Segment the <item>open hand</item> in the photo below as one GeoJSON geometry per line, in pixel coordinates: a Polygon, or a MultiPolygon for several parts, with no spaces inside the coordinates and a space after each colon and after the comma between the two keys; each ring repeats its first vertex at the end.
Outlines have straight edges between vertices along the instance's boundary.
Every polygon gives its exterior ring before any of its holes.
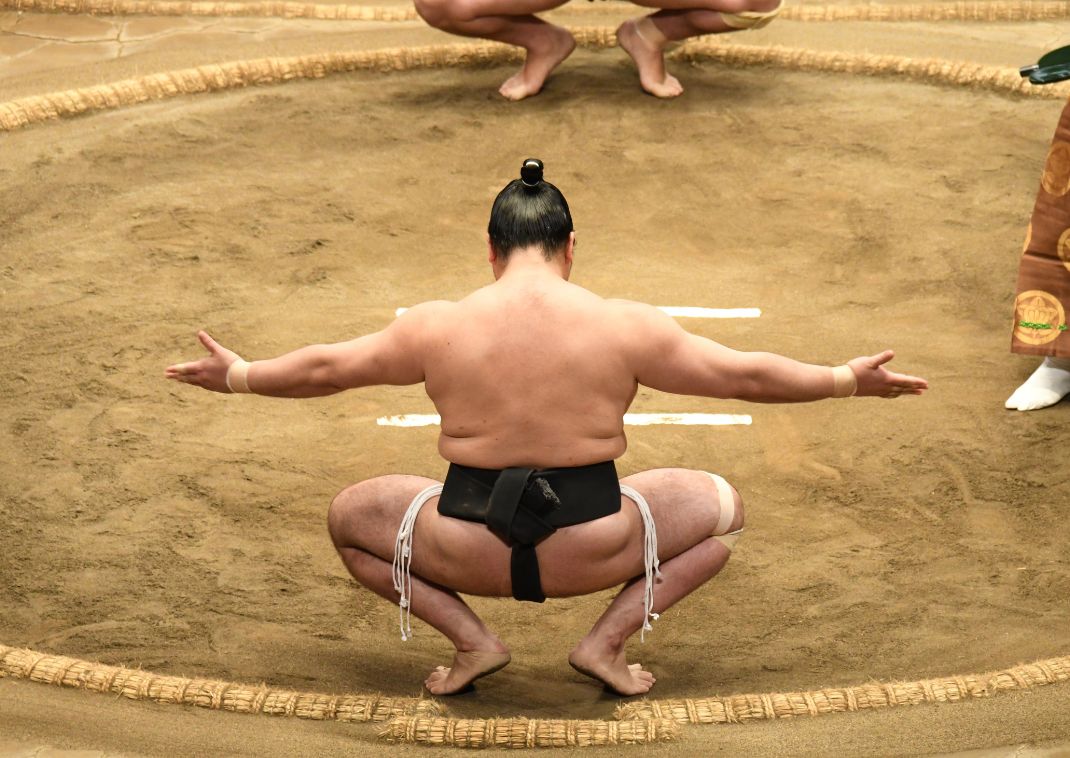
{"type": "Polygon", "coordinates": [[[226,383],[226,377],[229,366],[240,358],[236,353],[220,345],[202,330],[197,335],[201,343],[209,351],[209,356],[193,362],[175,364],[165,369],[165,376],[170,379],[194,385],[216,392],[227,393],[231,392],[226,383]]]}
{"type": "Polygon", "coordinates": [[[927,381],[921,378],[889,371],[882,366],[894,358],[894,351],[887,350],[876,355],[856,358],[848,362],[857,379],[856,396],[877,396],[887,398],[895,398],[904,394],[919,395],[929,388],[927,381]]]}

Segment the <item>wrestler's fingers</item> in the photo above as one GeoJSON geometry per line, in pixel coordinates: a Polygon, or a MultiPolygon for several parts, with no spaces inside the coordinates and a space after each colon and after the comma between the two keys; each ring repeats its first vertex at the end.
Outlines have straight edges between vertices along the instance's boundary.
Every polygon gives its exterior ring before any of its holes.
{"type": "Polygon", "coordinates": [[[928,382],[922,378],[908,375],[898,374],[890,374],[889,379],[895,386],[907,389],[928,389],[928,382]]]}
{"type": "Polygon", "coordinates": [[[202,344],[211,354],[216,355],[220,351],[221,347],[208,333],[201,329],[197,334],[199,340],[202,344]]]}
{"type": "Polygon", "coordinates": [[[885,350],[885,351],[869,357],[866,362],[869,367],[875,369],[888,362],[894,358],[895,354],[893,350],[885,350]]]}
{"type": "Polygon", "coordinates": [[[893,398],[900,397],[904,395],[921,395],[924,393],[924,389],[914,388],[905,388],[897,387],[882,395],[882,397],[889,398],[893,398]]]}

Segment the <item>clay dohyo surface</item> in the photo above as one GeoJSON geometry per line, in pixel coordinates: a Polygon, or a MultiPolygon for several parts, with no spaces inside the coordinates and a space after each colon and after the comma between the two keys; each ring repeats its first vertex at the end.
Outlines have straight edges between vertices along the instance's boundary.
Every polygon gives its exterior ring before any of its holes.
{"type": "MultiPolygon", "coordinates": [[[[0,170],[0,341],[5,357],[0,373],[0,641],[73,656],[176,673],[323,691],[415,694],[428,668],[448,661],[448,645],[424,625],[403,645],[394,607],[353,584],[332,551],[324,520],[330,497],[350,482],[392,471],[442,476],[433,430],[378,427],[377,415],[433,412],[420,387],[363,390],[312,402],[212,395],[163,380],[164,365],[199,355],[193,332],[202,327],[251,360],[312,342],[343,340],[385,326],[397,306],[462,295],[490,280],[482,236],[490,201],[525,156],[537,155],[571,202],[579,240],[574,280],[602,294],[668,305],[763,308],[758,321],[687,321],[687,328],[733,346],[831,364],[893,346],[897,367],[930,379],[929,395],[893,401],[862,399],[793,406],[758,406],[639,392],[633,411],[751,412],[751,428],[634,428],[621,473],[664,465],[718,471],[739,488],[747,505],[747,533],[723,575],[661,617],[647,643],[629,651],[658,675],[658,698],[784,690],[984,671],[1066,652],[1070,486],[1063,462],[1066,408],[1026,414],[1003,411],[1002,401],[1033,367],[1007,350],[1016,259],[1052,129],[1062,106],[897,82],[708,67],[687,70],[688,99],[671,104],[636,96],[632,72],[584,52],[523,113],[493,94],[502,70],[357,76],[143,106],[8,134],[0,170]]],[[[568,668],[564,656],[609,601],[610,593],[537,605],[477,598],[471,603],[514,649],[514,664],[448,706],[464,716],[608,717],[615,701],[568,668]]],[[[1026,739],[1067,738],[1067,726],[1041,708],[1026,710],[1026,739]]],[[[940,745],[978,748],[1001,739],[957,723],[940,745]]],[[[690,745],[717,745],[723,731],[688,730],[690,745]]],[[[755,729],[757,755],[785,737],[755,729]]],[[[115,713],[152,718],[147,704],[122,704],[115,713]]],[[[203,727],[241,718],[187,714],[203,727]]],[[[80,693],[44,693],[58,703],[80,693]]]]}

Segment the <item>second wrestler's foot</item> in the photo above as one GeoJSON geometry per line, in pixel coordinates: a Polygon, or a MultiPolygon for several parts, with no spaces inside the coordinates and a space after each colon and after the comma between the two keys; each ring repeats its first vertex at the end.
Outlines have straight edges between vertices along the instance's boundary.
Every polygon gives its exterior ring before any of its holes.
{"type": "Polygon", "coordinates": [[[652,674],[642,668],[641,664],[627,664],[623,650],[615,652],[598,649],[597,645],[584,640],[569,654],[569,662],[572,667],[581,673],[602,682],[608,690],[620,695],[627,696],[643,694],[651,689],[656,680],[652,674]]]}
{"type": "Polygon", "coordinates": [[[663,49],[666,42],[665,38],[649,18],[645,17],[638,20],[630,20],[623,23],[617,30],[618,43],[634,61],[639,72],[640,84],[645,91],[657,97],[668,98],[679,96],[683,91],[683,87],[675,77],[667,73],[665,67],[663,49]]]}
{"type": "Polygon", "coordinates": [[[446,695],[455,694],[464,690],[475,680],[493,673],[505,667],[512,660],[509,651],[456,651],[452,667],[439,666],[429,675],[425,682],[425,686],[433,695],[446,695]]]}
{"type": "Polygon", "coordinates": [[[566,29],[547,25],[541,35],[528,47],[524,64],[519,72],[504,82],[499,89],[500,94],[510,100],[518,101],[539,93],[551,72],[572,53],[576,46],[575,40],[566,29]]]}

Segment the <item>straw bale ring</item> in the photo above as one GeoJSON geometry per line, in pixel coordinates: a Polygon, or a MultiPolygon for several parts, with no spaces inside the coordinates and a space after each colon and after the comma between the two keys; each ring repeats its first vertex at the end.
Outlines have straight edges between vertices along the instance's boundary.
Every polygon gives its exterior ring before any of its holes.
{"type": "MultiPolygon", "coordinates": [[[[479,43],[414,47],[243,60],[160,73],[105,84],[0,102],[0,131],[9,131],[41,122],[180,96],[283,83],[294,80],[317,79],[339,73],[362,71],[379,72],[494,65],[520,60],[517,48],[495,43],[479,43]]],[[[1060,99],[1070,96],[1070,82],[1046,87],[1031,87],[1013,70],[1003,67],[886,55],[852,54],[775,46],[769,47],[729,44],[700,40],[682,45],[670,55],[672,59],[695,63],[714,62],[735,66],[775,66],[791,70],[842,73],[870,76],[897,76],[921,82],[979,89],[1028,97],[1060,99]]],[[[608,26],[576,30],[581,44],[600,49],[615,44],[614,30],[608,26]]]]}
{"type": "Polygon", "coordinates": [[[824,689],[806,692],[737,695],[722,697],[633,701],[618,706],[615,716],[619,719],[668,719],[681,724],[730,724],[751,721],[811,716],[931,703],[946,703],[993,696],[1005,692],[1056,684],[1070,680],[1070,656],[1061,656],[986,674],[956,676],[907,682],[880,683],[876,682],[850,687],[824,689]]]}
{"type": "Polygon", "coordinates": [[[162,675],[142,670],[94,663],[88,661],[0,645],[0,675],[95,692],[116,694],[129,699],[188,705],[231,712],[291,716],[304,719],[352,722],[382,722],[398,716],[436,717],[442,714],[442,707],[434,700],[414,697],[391,697],[378,694],[332,695],[272,688],[264,684],[254,685],[162,675]]]}
{"type": "MultiPolygon", "coordinates": [[[[0,0],[0,8],[25,12],[78,14],[218,17],[265,17],[347,21],[411,22],[420,20],[414,9],[406,6],[375,6],[277,1],[243,2],[180,0],[0,0]]],[[[1049,21],[1070,18],[1070,3],[1065,0],[1024,0],[996,1],[974,0],[969,2],[937,2],[887,5],[874,4],[854,5],[795,5],[785,8],[779,16],[784,20],[803,22],[894,22],[943,21],[994,22],[1049,21]]],[[[596,5],[573,3],[555,11],[565,15],[587,15],[630,10],[629,4],[621,2],[603,2],[596,5]]]]}

